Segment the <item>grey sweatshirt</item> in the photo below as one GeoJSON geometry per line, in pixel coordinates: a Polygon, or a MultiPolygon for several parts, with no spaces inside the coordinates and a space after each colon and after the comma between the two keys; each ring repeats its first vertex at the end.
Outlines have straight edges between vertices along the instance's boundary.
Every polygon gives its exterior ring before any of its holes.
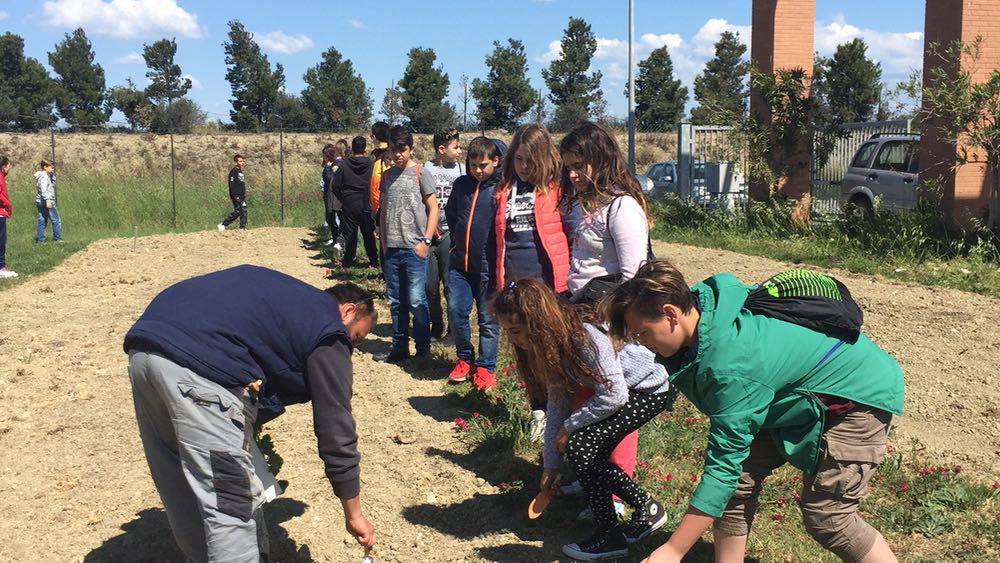
{"type": "Polygon", "coordinates": [[[36,183],[36,203],[46,202],[55,204],[55,186],[54,179],[48,174],[43,171],[37,171],[34,175],[36,183]]]}
{"type": "Polygon", "coordinates": [[[669,388],[668,375],[664,367],[655,362],[655,355],[643,346],[632,344],[625,346],[617,355],[609,338],[594,325],[584,324],[586,329],[597,350],[597,371],[605,377],[610,387],[593,382],[586,383],[595,393],[576,411],[571,414],[572,396],[561,386],[549,386],[547,390],[548,397],[547,416],[543,450],[543,465],[545,469],[558,469],[563,458],[556,449],[555,444],[560,428],[565,428],[569,433],[612,416],[628,402],[630,389],[651,394],[666,392],[669,388]]]}

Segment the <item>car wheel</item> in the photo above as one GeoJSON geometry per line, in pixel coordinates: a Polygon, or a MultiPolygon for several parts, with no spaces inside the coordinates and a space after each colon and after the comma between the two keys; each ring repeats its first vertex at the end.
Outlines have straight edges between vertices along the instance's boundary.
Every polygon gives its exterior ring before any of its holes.
{"type": "Polygon", "coordinates": [[[845,211],[847,215],[860,214],[864,217],[871,217],[874,213],[872,201],[863,195],[856,195],[848,201],[845,211]]]}

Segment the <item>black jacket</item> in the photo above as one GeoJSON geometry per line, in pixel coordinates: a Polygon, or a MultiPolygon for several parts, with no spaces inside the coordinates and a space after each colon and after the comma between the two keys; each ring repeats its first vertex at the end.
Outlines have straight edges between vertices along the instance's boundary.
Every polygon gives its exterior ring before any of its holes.
{"type": "Polygon", "coordinates": [[[494,267],[495,247],[494,223],[496,212],[495,190],[500,178],[500,172],[496,172],[480,184],[472,175],[467,174],[460,177],[455,181],[451,195],[445,209],[445,213],[451,232],[450,268],[471,274],[492,272],[494,267]]]}
{"type": "Polygon", "coordinates": [[[352,156],[341,161],[337,170],[333,175],[331,186],[332,193],[341,200],[345,207],[364,209],[369,207],[368,200],[373,163],[370,157],[364,156],[352,156]]]}

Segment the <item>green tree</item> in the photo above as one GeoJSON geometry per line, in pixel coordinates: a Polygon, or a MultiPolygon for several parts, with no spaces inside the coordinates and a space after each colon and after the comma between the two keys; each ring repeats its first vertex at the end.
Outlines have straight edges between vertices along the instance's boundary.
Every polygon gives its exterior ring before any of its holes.
{"type": "Polygon", "coordinates": [[[361,75],[356,72],[350,59],[343,59],[341,53],[335,47],[331,47],[322,54],[322,61],[317,65],[307,70],[303,76],[306,86],[302,93],[302,100],[314,117],[314,124],[321,127],[337,129],[361,129],[367,127],[372,115],[372,102],[369,91],[361,75]]]}
{"type": "Polygon", "coordinates": [[[177,48],[175,40],[162,39],[150,44],[144,45],[143,56],[148,68],[146,75],[150,82],[145,92],[147,97],[157,104],[168,103],[172,100],[185,96],[192,86],[191,80],[182,76],[180,66],[174,62],[177,48]]]}
{"type": "Polygon", "coordinates": [[[56,103],[61,117],[74,127],[85,127],[105,124],[110,114],[105,103],[105,75],[102,67],[94,62],[95,58],[91,43],[81,27],[67,35],[48,56],[49,63],[57,75],[56,84],[56,103]]]}
{"type": "Polygon", "coordinates": [[[237,19],[229,22],[228,40],[223,43],[227,68],[226,79],[230,84],[232,93],[230,117],[237,129],[245,131],[266,129],[273,126],[268,120],[273,114],[273,109],[285,80],[283,66],[279,63],[273,71],[267,57],[253,40],[253,37],[237,19]]]}
{"type": "Polygon", "coordinates": [[[44,67],[35,58],[25,58],[23,38],[8,32],[0,36],[0,74],[3,78],[0,82],[0,128],[32,131],[46,127],[54,121],[53,110],[54,84],[44,67]]]}
{"type": "Polygon", "coordinates": [[[281,91],[274,105],[274,116],[282,126],[287,129],[308,129],[316,126],[315,116],[306,105],[301,97],[281,91]]]}
{"type": "Polygon", "coordinates": [[[750,66],[748,61],[744,58],[747,50],[746,46],[740,42],[737,34],[727,31],[721,34],[720,38],[715,44],[715,55],[706,65],[703,71],[694,81],[694,98],[699,104],[691,111],[691,122],[695,124],[709,124],[713,113],[720,110],[735,115],[743,115],[747,112],[746,83],[750,66]]]}
{"type": "Polygon", "coordinates": [[[386,89],[383,99],[380,111],[386,118],[387,123],[391,125],[396,125],[403,114],[402,99],[402,94],[396,82],[394,82],[392,86],[386,89]]]}
{"type": "Polygon", "coordinates": [[[839,45],[823,71],[823,80],[826,84],[825,101],[837,122],[855,122],[872,120],[880,103],[882,85],[882,72],[880,64],[868,59],[866,55],[867,46],[862,39],[856,38],[850,42],[839,45]]]}
{"type": "Polygon", "coordinates": [[[168,104],[162,104],[151,107],[149,128],[153,133],[164,134],[173,132],[183,134],[190,133],[194,127],[204,125],[206,121],[206,115],[196,103],[188,98],[179,98],[168,104]]]}
{"type": "Polygon", "coordinates": [[[561,56],[552,61],[547,69],[541,71],[549,92],[549,97],[555,106],[555,124],[558,128],[565,129],[589,118],[593,103],[601,97],[600,90],[601,73],[597,71],[587,74],[594,54],[597,48],[596,38],[590,26],[583,19],[570,17],[561,42],[561,56]]]}
{"type": "MultiPolygon", "coordinates": [[[[637,124],[644,130],[665,130],[672,127],[681,121],[688,96],[688,89],[682,86],[680,81],[674,78],[672,60],[665,45],[652,51],[649,56],[638,64],[638,75],[635,80],[636,90],[635,98],[637,124]]],[[[628,95],[627,85],[624,94],[628,95]]]]}
{"type": "Polygon", "coordinates": [[[436,55],[432,48],[414,48],[409,51],[409,61],[403,76],[398,85],[401,91],[401,103],[404,115],[409,119],[410,127],[419,132],[431,132],[446,129],[455,125],[455,113],[453,107],[445,101],[450,85],[449,77],[440,66],[435,67],[436,55]]]}
{"type": "Polygon", "coordinates": [[[107,100],[111,109],[118,109],[124,115],[132,130],[149,128],[152,117],[152,111],[153,107],[145,92],[137,89],[130,77],[124,86],[117,86],[110,89],[107,94],[107,100]]]}
{"type": "Polygon", "coordinates": [[[477,104],[482,127],[487,129],[502,128],[512,130],[516,128],[523,117],[531,108],[535,100],[535,92],[527,77],[528,67],[524,46],[521,41],[508,38],[508,45],[504,46],[498,41],[494,41],[494,51],[485,59],[489,70],[486,80],[474,79],[472,86],[472,92],[477,104]]]}

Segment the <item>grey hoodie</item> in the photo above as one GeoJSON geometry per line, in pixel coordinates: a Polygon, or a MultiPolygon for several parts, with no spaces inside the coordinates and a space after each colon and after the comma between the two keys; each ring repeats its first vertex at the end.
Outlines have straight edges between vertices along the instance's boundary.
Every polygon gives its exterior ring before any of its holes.
{"type": "Polygon", "coordinates": [[[43,202],[48,202],[55,206],[55,179],[44,171],[37,171],[34,175],[36,183],[36,203],[39,204],[43,202]]]}

